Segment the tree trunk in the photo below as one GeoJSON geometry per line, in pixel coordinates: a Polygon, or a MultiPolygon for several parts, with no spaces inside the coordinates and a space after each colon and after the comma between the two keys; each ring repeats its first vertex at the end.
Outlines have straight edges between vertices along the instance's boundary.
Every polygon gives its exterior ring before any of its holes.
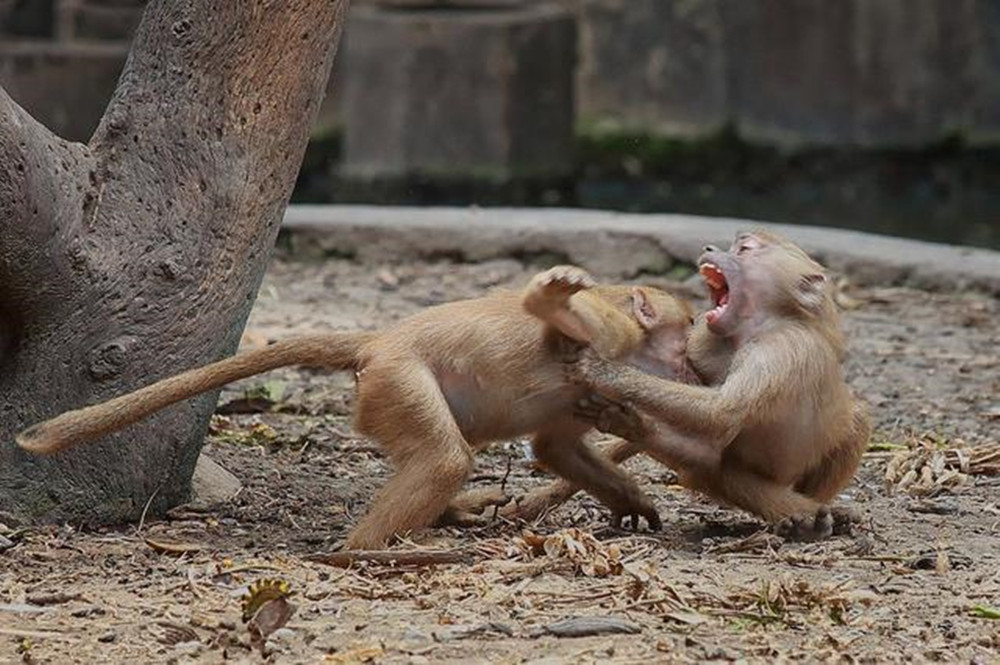
{"type": "Polygon", "coordinates": [[[324,90],[348,0],[153,0],[147,7],[117,89],[89,145],[64,142],[36,122],[0,88],[0,522],[49,521],[110,522],[137,518],[149,501],[154,512],[184,501],[217,393],[179,404],[101,441],[49,458],[34,458],[17,448],[12,436],[22,428],[63,411],[103,400],[234,352],[273,245],[324,90]]]}

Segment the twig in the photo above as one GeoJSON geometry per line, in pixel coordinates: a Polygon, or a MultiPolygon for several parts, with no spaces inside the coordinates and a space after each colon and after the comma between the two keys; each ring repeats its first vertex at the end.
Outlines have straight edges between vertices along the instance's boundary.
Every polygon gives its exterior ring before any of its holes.
{"type": "Polygon", "coordinates": [[[471,562],[473,552],[463,549],[452,550],[420,550],[404,551],[382,550],[344,551],[324,554],[318,554],[305,557],[306,560],[339,567],[347,567],[355,563],[364,562],[392,565],[434,565],[471,562]]]}
{"type": "Polygon", "coordinates": [[[269,564],[247,564],[225,569],[217,573],[213,574],[212,579],[241,572],[256,570],[282,570],[281,567],[269,564]]]}
{"type": "MultiPolygon", "coordinates": [[[[550,605],[581,604],[588,601],[600,600],[615,596],[617,590],[609,590],[589,595],[581,594],[567,594],[563,595],[553,594],[548,594],[550,599],[547,601],[542,601],[550,605]]],[[[537,592],[532,594],[537,596],[537,592]]]]}
{"type": "Polygon", "coordinates": [[[136,535],[140,535],[143,529],[147,514],[152,502],[158,493],[160,486],[157,486],[151,494],[145,505],[141,515],[139,523],[136,530],[136,535]]]}
{"type": "MultiPolygon", "coordinates": [[[[501,494],[505,494],[506,484],[512,469],[512,456],[508,453],[506,460],[506,469],[500,483],[500,490],[501,494]]],[[[493,505],[493,513],[492,520],[495,521],[500,517],[499,513],[500,507],[499,505],[493,505]]]]}
{"type": "Polygon", "coordinates": [[[505,473],[501,479],[500,486],[501,493],[505,490],[507,481],[511,473],[512,467],[512,456],[508,453],[506,460],[506,466],[505,473]]]}
{"type": "Polygon", "coordinates": [[[187,575],[188,585],[193,595],[198,599],[202,598],[202,593],[198,589],[196,581],[194,577],[194,570],[192,566],[189,566],[187,570],[187,575]]]}
{"type": "Polygon", "coordinates": [[[29,595],[26,599],[29,604],[33,605],[44,606],[61,604],[76,600],[82,600],[83,596],[79,593],[59,593],[47,594],[29,595]]]}
{"type": "Polygon", "coordinates": [[[38,639],[67,637],[69,636],[61,632],[51,631],[38,631],[0,628],[0,635],[24,638],[34,638],[38,639]]]}
{"type": "Polygon", "coordinates": [[[627,611],[640,608],[660,605],[663,604],[669,605],[672,609],[678,609],[695,612],[695,609],[674,598],[667,596],[656,598],[649,598],[631,602],[623,606],[623,611],[627,611]]]}

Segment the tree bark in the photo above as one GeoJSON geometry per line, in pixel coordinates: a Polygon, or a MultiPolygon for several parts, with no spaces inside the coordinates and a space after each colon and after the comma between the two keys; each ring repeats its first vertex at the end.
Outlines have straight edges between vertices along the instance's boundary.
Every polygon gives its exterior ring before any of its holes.
{"type": "Polygon", "coordinates": [[[22,428],[63,411],[103,400],[234,352],[273,245],[323,93],[347,8],[348,0],[153,0],[147,7],[115,93],[89,145],[63,141],[38,124],[0,88],[0,522],[53,521],[110,522],[137,518],[149,501],[154,512],[184,501],[217,393],[179,404],[100,442],[48,458],[31,457],[16,446],[12,436],[22,428]]]}

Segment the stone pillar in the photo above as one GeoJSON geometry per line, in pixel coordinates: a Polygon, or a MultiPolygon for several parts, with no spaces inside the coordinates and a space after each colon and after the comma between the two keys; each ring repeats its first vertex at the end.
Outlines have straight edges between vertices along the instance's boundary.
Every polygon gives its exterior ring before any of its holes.
{"type": "Polygon", "coordinates": [[[53,29],[54,0],[0,0],[0,35],[8,35],[21,37],[40,38],[52,37],[53,29]]]}
{"type": "Polygon", "coordinates": [[[722,4],[726,38],[731,116],[741,135],[755,141],[791,146],[815,144],[849,146],[921,146],[955,135],[985,144],[1000,135],[1000,83],[1000,3],[990,0],[735,0],[722,4]]]}
{"type": "Polygon", "coordinates": [[[24,108],[53,132],[64,139],[86,142],[94,131],[113,92],[128,53],[129,42],[105,43],[68,43],[29,41],[0,42],[0,85],[24,108]]]}
{"type": "Polygon", "coordinates": [[[580,67],[578,75],[578,115],[584,127],[605,125],[640,131],[649,131],[676,136],[695,136],[718,132],[728,120],[726,65],[726,44],[719,0],[576,0],[580,38],[580,67]]]}
{"type": "Polygon", "coordinates": [[[105,41],[130,40],[142,14],[146,0],[59,0],[56,23],[56,32],[59,40],[100,40],[105,41]]]}
{"type": "Polygon", "coordinates": [[[418,174],[447,178],[513,178],[558,175],[572,168],[573,96],[573,71],[575,60],[575,24],[572,14],[555,2],[466,2],[357,5],[350,14],[343,53],[346,77],[344,92],[344,174],[356,178],[399,177],[418,174]]]}
{"type": "Polygon", "coordinates": [[[850,142],[854,132],[854,111],[852,45],[854,25],[854,2],[850,0],[738,0],[722,3],[726,35],[731,117],[742,135],[755,141],[781,144],[850,142]]]}
{"type": "Polygon", "coordinates": [[[87,141],[96,127],[112,94],[127,56],[132,35],[146,5],[146,0],[0,0],[0,34],[4,29],[22,36],[35,37],[55,35],[56,41],[0,39],[0,83],[11,96],[37,119],[62,138],[78,141],[87,141]]]}
{"type": "Polygon", "coordinates": [[[973,109],[979,87],[991,85],[988,77],[980,80],[975,69],[977,49],[989,47],[987,43],[977,43],[977,0],[856,0],[855,41],[851,59],[855,67],[856,142],[863,145],[919,145],[943,139],[952,133],[963,135],[971,129],[973,109]]]}

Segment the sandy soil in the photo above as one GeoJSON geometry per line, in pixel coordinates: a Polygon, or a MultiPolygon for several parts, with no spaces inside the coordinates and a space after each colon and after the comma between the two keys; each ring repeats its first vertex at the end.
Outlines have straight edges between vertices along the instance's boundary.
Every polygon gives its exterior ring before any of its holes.
{"type": "MultiPolygon", "coordinates": [[[[665,522],[662,532],[636,534],[612,529],[601,506],[581,496],[527,528],[499,521],[471,530],[437,529],[414,537],[416,545],[461,551],[467,562],[439,566],[366,564],[343,570],[306,559],[330,550],[360,513],[388,470],[377,449],[350,430],[351,377],[289,369],[244,382],[225,392],[220,404],[246,405],[247,395],[271,399],[264,412],[217,416],[206,451],[245,484],[235,500],[207,511],[185,506],[137,525],[83,532],[71,526],[23,531],[0,529],[0,617],[0,662],[215,662],[221,660],[291,662],[680,662],[710,660],[1000,661],[1000,305],[993,299],[886,288],[847,291],[855,307],[845,314],[851,339],[850,382],[872,404],[877,433],[857,479],[842,498],[865,516],[855,533],[820,543],[785,543],[743,513],[716,507],[676,487],[670,471],[642,458],[629,466],[657,502],[665,522]],[[261,576],[287,580],[296,614],[260,645],[240,618],[240,595],[261,576]],[[588,616],[601,619],[596,628],[617,633],[575,637],[588,616]]],[[[509,260],[465,265],[442,262],[376,266],[343,260],[309,263],[278,258],[267,277],[244,339],[246,346],[306,331],[381,326],[424,306],[525,282],[537,268],[509,260]]],[[[548,480],[525,459],[523,442],[511,442],[481,454],[472,484],[518,492],[548,480]]]]}

